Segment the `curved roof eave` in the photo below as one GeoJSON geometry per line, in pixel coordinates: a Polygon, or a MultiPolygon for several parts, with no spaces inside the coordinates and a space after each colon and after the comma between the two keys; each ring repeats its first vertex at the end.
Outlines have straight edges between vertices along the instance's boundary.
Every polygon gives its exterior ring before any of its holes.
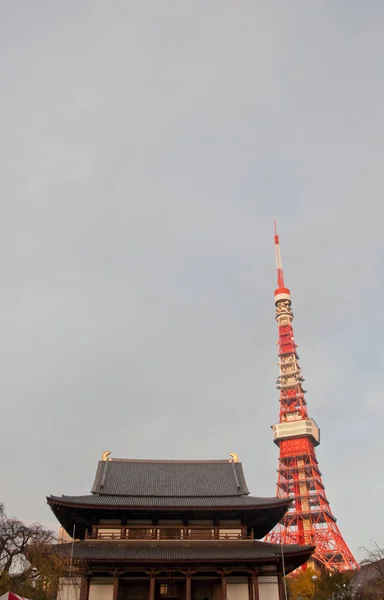
{"type": "Polygon", "coordinates": [[[146,510],[150,509],[163,510],[240,510],[249,511],[271,509],[282,507],[287,507],[292,503],[290,498],[267,497],[265,498],[248,496],[232,497],[170,497],[166,498],[162,497],[104,496],[93,495],[85,496],[62,496],[60,497],[51,495],[47,497],[47,502],[51,507],[60,506],[82,509],[99,510],[139,509],[146,510]]]}

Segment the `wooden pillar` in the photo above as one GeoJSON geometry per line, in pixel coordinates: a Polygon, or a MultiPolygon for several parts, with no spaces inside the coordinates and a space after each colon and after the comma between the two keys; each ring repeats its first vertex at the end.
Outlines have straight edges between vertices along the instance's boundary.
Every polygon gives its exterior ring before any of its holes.
{"type": "Polygon", "coordinates": [[[186,577],[185,600],[191,600],[191,573],[188,571],[187,570],[186,577]]]}
{"type": "Polygon", "coordinates": [[[90,581],[89,577],[83,576],[81,578],[80,595],[79,600],[88,600],[89,595],[89,591],[90,581]]]}
{"type": "Polygon", "coordinates": [[[253,590],[253,600],[259,600],[259,592],[258,581],[258,577],[255,572],[252,576],[253,590]]]}
{"type": "Polygon", "coordinates": [[[252,578],[250,575],[248,578],[248,600],[254,600],[253,595],[254,597],[253,588],[253,583],[252,578]]]}
{"type": "Polygon", "coordinates": [[[222,573],[221,586],[221,592],[222,590],[221,596],[221,600],[227,600],[227,583],[226,574],[224,573],[222,573]]]}
{"type": "Polygon", "coordinates": [[[285,600],[285,585],[283,577],[279,572],[278,577],[279,595],[279,600],[285,600]]]}
{"type": "Polygon", "coordinates": [[[155,581],[156,583],[155,576],[155,572],[151,572],[150,577],[150,583],[149,596],[149,600],[155,600],[155,581]]]}
{"type": "Polygon", "coordinates": [[[119,575],[118,573],[114,573],[113,584],[113,600],[118,600],[119,590],[119,575]]]}

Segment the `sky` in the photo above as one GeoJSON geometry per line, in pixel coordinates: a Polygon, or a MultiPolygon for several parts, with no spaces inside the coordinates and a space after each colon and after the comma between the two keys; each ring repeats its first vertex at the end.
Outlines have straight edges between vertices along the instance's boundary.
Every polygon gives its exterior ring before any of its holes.
{"type": "Polygon", "coordinates": [[[45,501],[47,494],[89,494],[98,460],[105,449],[124,458],[226,459],[231,451],[239,454],[252,495],[273,496],[276,488],[278,449],[272,442],[271,425],[278,420],[277,361],[273,293],[276,283],[272,220],[277,218],[286,284],[291,288],[296,332],[310,415],[322,429],[317,455],[330,503],[344,538],[359,560],[364,556],[361,547],[384,542],[383,418],[383,317],[380,305],[383,295],[384,84],[382,59],[384,50],[384,4],[379,0],[269,1],[233,0],[108,0],[3,0],[0,4],[0,267],[1,457],[0,498],[10,515],[58,528],[45,501]]]}

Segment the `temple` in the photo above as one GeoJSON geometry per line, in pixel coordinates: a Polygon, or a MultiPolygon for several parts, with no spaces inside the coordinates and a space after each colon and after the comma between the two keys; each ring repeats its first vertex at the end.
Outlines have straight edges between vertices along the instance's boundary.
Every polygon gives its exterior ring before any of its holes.
{"type": "Polygon", "coordinates": [[[315,547],[293,545],[281,546],[260,541],[286,513],[291,499],[274,497],[266,498],[250,496],[240,462],[234,453],[229,460],[178,461],[111,459],[108,452],[98,464],[91,494],[79,496],[49,496],[47,501],[62,526],[73,541],[57,545],[57,553],[71,558],[71,564],[76,565],[76,578],[63,580],[61,598],[68,600],[284,600],[283,575],[306,563],[315,547]]]}

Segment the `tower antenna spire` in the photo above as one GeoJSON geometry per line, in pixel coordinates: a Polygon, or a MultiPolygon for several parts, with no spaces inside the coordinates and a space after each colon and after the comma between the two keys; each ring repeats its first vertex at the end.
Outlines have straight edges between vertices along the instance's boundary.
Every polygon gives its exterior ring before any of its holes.
{"type": "Polygon", "coordinates": [[[274,222],[274,237],[276,258],[277,276],[277,288],[274,293],[275,297],[275,303],[281,300],[288,300],[290,303],[290,290],[285,287],[281,256],[280,249],[279,237],[277,231],[276,219],[274,222]]]}
{"type": "Polygon", "coordinates": [[[277,275],[277,282],[278,288],[284,288],[284,277],[280,250],[279,237],[277,231],[276,219],[275,221],[274,219],[274,237],[276,257],[277,275]]]}

